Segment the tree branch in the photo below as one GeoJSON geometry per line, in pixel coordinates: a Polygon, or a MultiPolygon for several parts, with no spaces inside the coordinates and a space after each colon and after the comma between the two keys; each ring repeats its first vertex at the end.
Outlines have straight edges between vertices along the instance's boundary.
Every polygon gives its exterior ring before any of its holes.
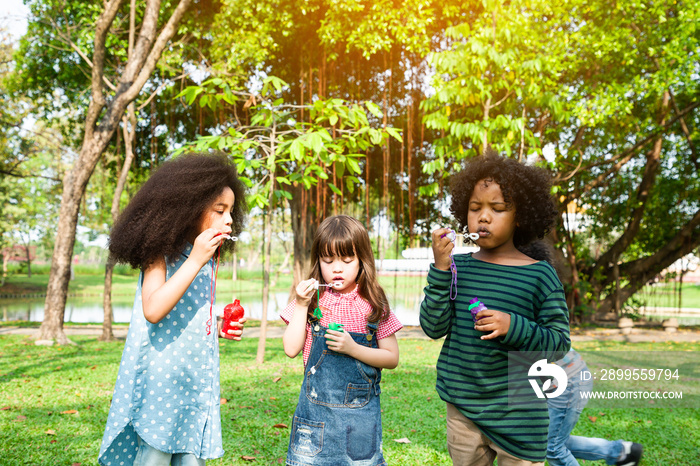
{"type": "MultiPolygon", "coordinates": [[[[637,191],[636,201],[636,206],[632,213],[630,220],[625,230],[615,243],[599,258],[594,267],[594,270],[598,268],[607,268],[611,262],[617,262],[619,257],[629,246],[638,232],[646,208],[646,204],[655,182],[658,169],[661,163],[661,152],[663,139],[660,134],[652,151],[648,154],[643,176],[637,191]]],[[[668,110],[670,97],[667,91],[663,96],[660,111],[661,115],[660,119],[663,126],[668,110]]]]}
{"type": "Polygon", "coordinates": [[[92,95],[86,116],[86,139],[90,139],[100,113],[105,104],[104,94],[100,84],[103,80],[104,74],[104,63],[106,51],[105,48],[108,32],[122,2],[122,0],[111,0],[105,5],[105,9],[97,20],[93,50],[92,83],[92,95]]]}
{"type": "Polygon", "coordinates": [[[50,180],[58,183],[62,183],[62,179],[43,175],[31,174],[27,174],[17,173],[13,171],[9,171],[0,169],[0,174],[12,177],[19,178],[40,178],[50,180]]]}
{"type": "MultiPolygon", "coordinates": [[[[172,14],[165,26],[158,36],[141,67],[136,68],[138,74],[128,90],[123,94],[122,98],[132,102],[136,97],[155,68],[162,53],[170,40],[174,36],[177,27],[193,0],[180,0],[175,10],[172,14]]],[[[139,56],[139,42],[137,43],[134,54],[135,58],[139,56]]],[[[124,73],[127,79],[131,77],[131,74],[124,73]]],[[[141,34],[145,28],[142,26],[141,34]]],[[[130,62],[127,68],[133,64],[130,62]]],[[[122,80],[123,84],[128,83],[122,80]]],[[[142,60],[135,60],[140,62],[142,60]]]]}
{"type": "MultiPolygon", "coordinates": [[[[74,43],[70,37],[60,29],[53,19],[50,18],[50,22],[52,26],[58,35],[60,39],[79,55],[88,65],[92,70],[93,64],[89,57],[81,50],[76,43],[74,43]]],[[[103,73],[102,77],[104,84],[113,91],[116,91],[116,86],[110,82],[108,78],[103,73]]]]}
{"type": "Polygon", "coordinates": [[[587,165],[586,170],[596,166],[613,161],[618,161],[611,169],[600,175],[593,181],[584,187],[582,191],[576,190],[572,192],[573,197],[578,197],[598,187],[605,186],[607,178],[612,175],[618,172],[621,167],[630,160],[636,151],[650,142],[673,125],[681,118],[700,106],[700,101],[690,105],[680,112],[673,118],[653,131],[646,137],[629,148],[618,154],[600,163],[587,165]]]}

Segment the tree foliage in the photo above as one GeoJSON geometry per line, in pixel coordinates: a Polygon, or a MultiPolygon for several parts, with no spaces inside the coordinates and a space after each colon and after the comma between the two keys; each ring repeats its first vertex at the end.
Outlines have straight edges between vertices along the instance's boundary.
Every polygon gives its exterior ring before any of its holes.
{"type": "MultiPolygon", "coordinates": [[[[295,261],[306,256],[316,222],[324,216],[341,210],[362,218],[371,230],[374,218],[389,219],[405,247],[428,239],[431,228],[450,222],[441,217],[447,196],[444,184],[465,158],[479,154],[487,144],[510,156],[551,169],[562,218],[555,235],[571,308],[581,315],[585,309],[620,310],[620,304],[681,255],[698,248],[700,223],[698,80],[699,1],[605,2],[601,0],[436,2],[431,0],[328,1],[225,0],[195,3],[136,100],[137,110],[135,187],[174,148],[189,140],[194,148],[230,150],[252,189],[252,203],[270,213],[278,204],[291,206],[295,261]]],[[[85,131],[81,123],[89,118],[90,86],[94,85],[88,50],[94,46],[93,25],[105,7],[100,1],[44,0],[32,3],[33,20],[16,60],[15,79],[3,90],[0,117],[12,123],[0,134],[14,156],[3,156],[6,163],[33,157],[27,141],[16,135],[18,112],[8,111],[22,96],[32,103],[43,126],[60,130],[64,147],[77,147],[85,131]]],[[[126,45],[128,25],[122,8],[105,43],[103,87],[109,100],[127,65],[126,45]]],[[[94,178],[86,205],[95,209],[83,218],[94,228],[107,223],[111,184],[94,178]]],[[[119,141],[113,136],[96,172],[105,181],[120,167],[119,141]]],[[[374,231],[379,258],[387,241],[374,231]]],[[[164,15],[173,11],[177,2],[162,2],[164,15]]],[[[145,4],[139,2],[137,20],[145,18],[145,4]]],[[[70,162],[78,150],[65,151],[62,158],[70,162]]],[[[303,266],[295,262],[295,275],[303,274],[303,266]]]]}
{"type": "Polygon", "coordinates": [[[447,51],[435,55],[436,94],[427,104],[426,124],[445,131],[447,135],[435,149],[435,160],[423,166],[429,171],[457,169],[459,158],[476,154],[488,142],[505,153],[534,154],[542,161],[542,149],[548,146],[554,154],[550,167],[556,172],[562,219],[557,238],[565,249],[566,273],[573,305],[591,303],[601,312],[620,308],[620,303],[677,259],[700,245],[700,215],[697,142],[698,64],[697,2],[647,4],[639,2],[608,3],[586,0],[574,0],[551,6],[541,2],[512,2],[506,6],[493,4],[476,22],[446,31],[455,40],[447,51]],[[564,220],[568,206],[586,221],[575,230],[564,220]],[[498,101],[497,115],[488,111],[488,102],[498,101]],[[584,295],[574,291],[586,282],[584,295]]]}

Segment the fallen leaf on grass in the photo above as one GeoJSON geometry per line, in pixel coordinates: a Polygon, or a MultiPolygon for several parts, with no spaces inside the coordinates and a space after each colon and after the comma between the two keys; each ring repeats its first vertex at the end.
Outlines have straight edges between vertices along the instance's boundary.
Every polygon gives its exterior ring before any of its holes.
{"type": "Polygon", "coordinates": [[[55,443],[58,441],[54,439],[50,441],[51,444],[55,443]]]}
{"type": "Polygon", "coordinates": [[[56,431],[52,429],[48,429],[48,430],[44,432],[48,435],[56,435],[56,431]]]}
{"type": "Polygon", "coordinates": [[[395,442],[405,444],[409,444],[412,442],[407,438],[402,438],[400,439],[394,439],[395,442]]]}
{"type": "Polygon", "coordinates": [[[281,377],[276,377],[273,379],[273,383],[276,383],[280,381],[281,379],[281,377]]]}
{"type": "Polygon", "coordinates": [[[256,459],[256,457],[249,456],[245,455],[241,456],[241,458],[245,461],[255,461],[256,459]]]}
{"type": "Polygon", "coordinates": [[[275,428],[286,428],[284,429],[288,428],[288,425],[282,423],[278,423],[273,426],[275,428]]]}
{"type": "Polygon", "coordinates": [[[69,409],[71,410],[67,410],[60,413],[62,414],[77,414],[78,412],[78,411],[74,409],[69,409]]]}
{"type": "Polygon", "coordinates": [[[12,409],[8,406],[7,406],[0,408],[0,410],[8,410],[12,409]]]}
{"type": "Polygon", "coordinates": [[[72,465],[70,466],[81,466],[81,463],[72,463],[72,465]]]}
{"type": "Polygon", "coordinates": [[[15,419],[15,421],[23,421],[27,419],[26,416],[22,415],[18,415],[15,419]]]}
{"type": "Polygon", "coordinates": [[[597,416],[588,416],[589,420],[594,423],[596,422],[597,418],[597,416]]]}
{"type": "Polygon", "coordinates": [[[220,398],[220,404],[222,405],[227,403],[228,401],[228,400],[224,398],[220,398]]]}

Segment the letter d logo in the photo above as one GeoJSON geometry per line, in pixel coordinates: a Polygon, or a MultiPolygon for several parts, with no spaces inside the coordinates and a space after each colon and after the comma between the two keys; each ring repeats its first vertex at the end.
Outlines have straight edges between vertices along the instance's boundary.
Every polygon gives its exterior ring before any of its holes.
{"type": "Polygon", "coordinates": [[[528,377],[551,377],[546,380],[541,388],[536,380],[528,379],[538,398],[553,398],[557,397],[563,393],[567,386],[567,379],[566,372],[560,367],[554,364],[548,364],[546,359],[542,359],[533,363],[528,372],[528,377]],[[545,393],[552,385],[552,377],[556,382],[557,389],[552,393],[545,393]]]}

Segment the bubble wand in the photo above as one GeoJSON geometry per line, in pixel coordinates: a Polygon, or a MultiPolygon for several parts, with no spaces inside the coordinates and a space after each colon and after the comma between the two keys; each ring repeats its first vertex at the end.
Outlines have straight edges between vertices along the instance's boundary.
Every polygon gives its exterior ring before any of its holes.
{"type": "MultiPolygon", "coordinates": [[[[453,255],[453,250],[450,253],[450,261],[451,259],[450,269],[452,273],[452,278],[450,286],[450,299],[455,300],[457,296],[457,270],[453,255]]],[[[454,244],[457,236],[466,237],[473,241],[477,241],[479,237],[478,233],[473,233],[463,234],[457,233],[453,230],[449,229],[451,230],[440,237],[446,237],[454,244]]]]}
{"type": "MultiPolygon", "coordinates": [[[[322,312],[320,309],[320,288],[323,287],[334,288],[338,288],[342,286],[342,282],[335,282],[328,284],[323,284],[315,281],[313,285],[317,292],[317,306],[313,312],[313,316],[320,321],[323,316],[322,312]]],[[[340,324],[331,323],[330,328],[336,330],[342,331],[342,325],[340,324]],[[339,325],[340,330],[338,328],[339,325]]]]}

